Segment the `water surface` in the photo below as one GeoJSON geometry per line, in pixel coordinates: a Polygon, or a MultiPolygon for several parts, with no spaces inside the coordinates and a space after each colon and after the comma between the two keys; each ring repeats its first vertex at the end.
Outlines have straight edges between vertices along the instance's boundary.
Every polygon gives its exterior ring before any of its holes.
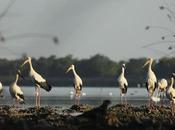
{"type": "MultiPolygon", "coordinates": [[[[108,99],[112,101],[112,104],[115,104],[120,103],[120,91],[118,87],[84,87],[82,91],[81,102],[82,103],[97,105],[101,104],[103,100],[108,99]]],[[[41,105],[46,106],[44,105],[57,106],[72,106],[70,105],[74,104],[74,99],[73,95],[74,89],[71,87],[57,87],[55,86],[50,92],[46,92],[46,91],[42,89],[41,92],[41,105]]],[[[147,96],[147,92],[146,88],[128,88],[128,91],[126,97],[128,101],[128,103],[130,103],[134,105],[143,105],[148,102],[147,101],[148,97],[147,96]]],[[[35,90],[34,86],[25,86],[27,87],[22,87],[23,93],[24,91],[25,101],[26,102],[25,106],[31,106],[35,105],[34,90],[35,90]]],[[[0,103],[2,104],[6,104],[8,105],[13,104],[13,101],[9,93],[9,87],[6,86],[4,92],[4,97],[0,99],[0,103]]]]}

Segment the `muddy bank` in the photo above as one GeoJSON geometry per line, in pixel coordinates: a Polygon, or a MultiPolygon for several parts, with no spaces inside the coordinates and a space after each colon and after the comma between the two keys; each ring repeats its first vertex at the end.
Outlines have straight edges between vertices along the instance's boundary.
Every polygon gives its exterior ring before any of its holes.
{"type": "Polygon", "coordinates": [[[72,106],[68,109],[64,109],[58,106],[52,107],[47,106],[43,107],[38,110],[34,108],[20,109],[10,106],[0,106],[0,129],[7,130],[36,130],[40,129],[45,130],[87,130],[91,129],[106,130],[141,130],[139,129],[146,130],[171,130],[175,128],[175,117],[171,115],[171,109],[167,106],[154,106],[150,108],[146,106],[136,107],[131,106],[133,105],[124,105],[118,104],[114,106],[108,106],[110,102],[106,102],[101,105],[102,106],[96,107],[87,104],[83,104],[78,106],[76,105],[72,106]]]}

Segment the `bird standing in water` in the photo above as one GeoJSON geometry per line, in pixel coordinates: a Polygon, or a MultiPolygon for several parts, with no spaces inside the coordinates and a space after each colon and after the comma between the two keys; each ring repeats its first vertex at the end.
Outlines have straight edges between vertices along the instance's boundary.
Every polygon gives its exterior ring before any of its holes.
{"type": "Polygon", "coordinates": [[[151,65],[152,67],[153,59],[152,58],[148,58],[146,62],[143,66],[144,67],[147,65],[149,65],[147,74],[146,83],[146,87],[148,92],[149,98],[149,106],[153,104],[152,103],[151,97],[152,97],[155,90],[157,86],[157,79],[155,74],[152,70],[151,65]]]}
{"type": "Polygon", "coordinates": [[[16,78],[14,82],[10,85],[9,90],[10,93],[12,97],[15,101],[15,102],[20,103],[25,103],[24,99],[24,95],[22,90],[20,86],[17,84],[19,76],[18,72],[16,75],[16,78]]]}
{"type": "Polygon", "coordinates": [[[1,81],[0,84],[0,97],[3,97],[3,87],[1,81]]]}
{"type": "Polygon", "coordinates": [[[175,74],[173,73],[171,77],[171,82],[167,89],[166,94],[167,98],[169,99],[172,106],[171,105],[172,110],[172,114],[174,117],[175,109],[175,93],[174,82],[175,74]]]}
{"type": "Polygon", "coordinates": [[[51,85],[47,83],[49,82],[45,79],[39,74],[35,71],[32,65],[31,57],[27,57],[27,58],[21,66],[22,67],[27,63],[29,64],[30,70],[29,75],[33,81],[35,85],[35,89],[36,103],[36,108],[38,109],[40,106],[40,97],[41,93],[40,92],[40,88],[42,88],[46,90],[48,92],[52,89],[51,85]]]}
{"type": "Polygon", "coordinates": [[[75,91],[75,104],[78,105],[79,105],[80,98],[81,94],[82,86],[83,85],[82,80],[78,74],[77,74],[75,70],[75,66],[73,65],[72,65],[67,69],[66,73],[67,73],[71,70],[72,70],[74,78],[73,80],[73,84],[75,91]]]}
{"type": "Polygon", "coordinates": [[[120,74],[118,78],[118,82],[120,89],[120,102],[123,103],[123,96],[125,99],[125,103],[127,103],[126,98],[126,96],[128,85],[127,79],[125,77],[125,67],[126,69],[125,64],[122,64],[121,74],[120,74]]]}
{"type": "Polygon", "coordinates": [[[161,99],[161,104],[163,104],[166,93],[166,90],[168,86],[168,84],[167,80],[163,78],[164,79],[159,80],[158,83],[158,95],[162,100],[161,99]]]}

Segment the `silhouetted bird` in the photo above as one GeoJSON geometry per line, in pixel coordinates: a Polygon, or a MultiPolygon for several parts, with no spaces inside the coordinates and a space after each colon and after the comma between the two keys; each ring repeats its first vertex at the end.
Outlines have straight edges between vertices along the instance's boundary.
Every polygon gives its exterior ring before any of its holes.
{"type": "Polygon", "coordinates": [[[99,122],[104,121],[105,115],[106,117],[107,109],[108,107],[111,102],[112,101],[106,100],[104,100],[102,105],[100,105],[100,106],[93,109],[89,111],[85,112],[81,115],[77,116],[79,118],[86,118],[91,119],[97,121],[101,121],[99,122]]]}

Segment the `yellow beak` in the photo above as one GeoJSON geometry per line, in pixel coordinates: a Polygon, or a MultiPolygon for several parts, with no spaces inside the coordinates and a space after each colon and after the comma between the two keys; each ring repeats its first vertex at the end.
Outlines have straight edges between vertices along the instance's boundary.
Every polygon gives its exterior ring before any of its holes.
{"type": "Polygon", "coordinates": [[[150,63],[150,60],[145,61],[147,62],[141,67],[143,68],[148,64],[150,63]]]}
{"type": "Polygon", "coordinates": [[[72,69],[69,67],[66,72],[67,73],[72,69]]]}
{"type": "Polygon", "coordinates": [[[20,67],[20,68],[24,66],[28,61],[29,63],[29,60],[24,61],[23,63],[20,67]]]}

